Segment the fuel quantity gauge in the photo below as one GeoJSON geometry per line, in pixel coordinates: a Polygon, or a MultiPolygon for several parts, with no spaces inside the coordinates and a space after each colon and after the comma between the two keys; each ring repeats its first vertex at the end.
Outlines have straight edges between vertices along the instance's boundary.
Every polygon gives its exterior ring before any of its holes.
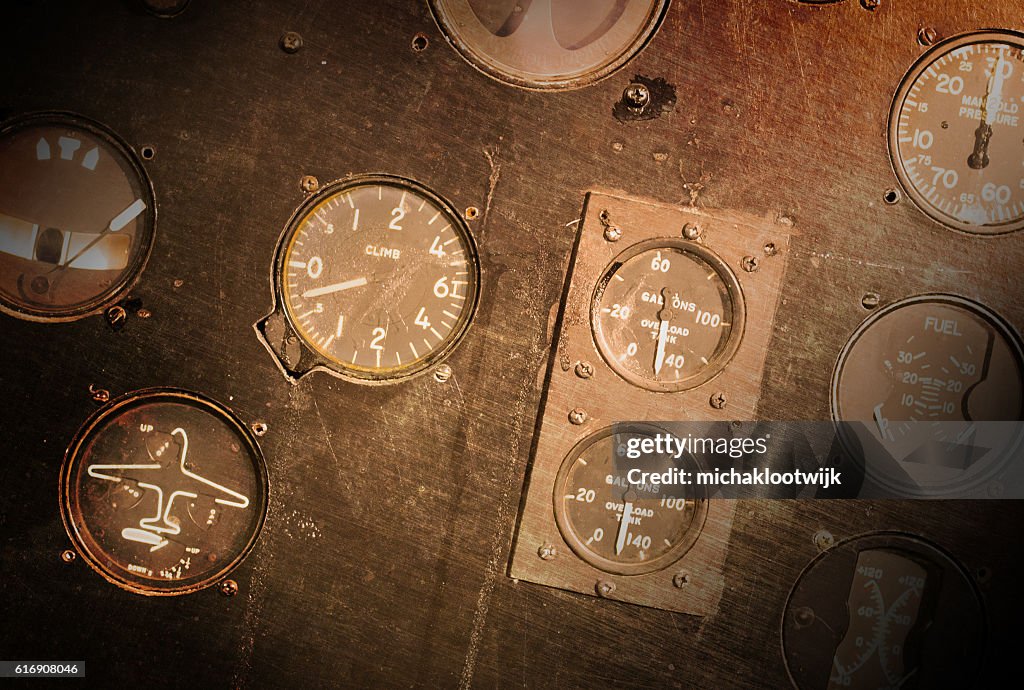
{"type": "Polygon", "coordinates": [[[654,391],[679,391],[696,387],[714,378],[728,363],[738,348],[743,332],[745,313],[742,291],[733,272],[716,254],[697,244],[681,239],[665,238],[640,242],[619,255],[606,269],[595,290],[592,301],[591,315],[594,338],[600,353],[616,373],[635,385],[654,391]]]}

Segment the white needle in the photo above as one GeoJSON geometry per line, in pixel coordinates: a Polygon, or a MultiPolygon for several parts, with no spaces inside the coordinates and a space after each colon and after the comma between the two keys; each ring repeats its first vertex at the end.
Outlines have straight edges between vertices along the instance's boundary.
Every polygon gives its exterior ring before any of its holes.
{"type": "Polygon", "coordinates": [[[364,277],[355,279],[308,290],[301,294],[303,298],[309,298],[316,297],[367,285],[369,281],[364,277]]]}
{"type": "Polygon", "coordinates": [[[615,550],[616,555],[620,554],[626,542],[627,534],[633,508],[632,502],[626,502],[624,506],[622,517],[620,521],[615,550]]]}
{"type": "Polygon", "coordinates": [[[997,62],[994,67],[993,82],[985,107],[986,111],[986,124],[990,125],[994,123],[999,109],[1002,102],[1002,93],[1005,76],[1002,68],[1003,64],[1003,50],[1000,50],[997,62]]]}
{"type": "Polygon", "coordinates": [[[129,223],[133,220],[146,209],[146,204],[141,199],[137,199],[130,205],[110,221],[109,228],[110,232],[117,232],[124,228],[129,223]]]}
{"type": "Polygon", "coordinates": [[[668,320],[662,320],[660,325],[657,345],[657,349],[654,370],[656,375],[659,375],[664,362],[665,356],[666,337],[668,332],[669,323],[668,320]]]}

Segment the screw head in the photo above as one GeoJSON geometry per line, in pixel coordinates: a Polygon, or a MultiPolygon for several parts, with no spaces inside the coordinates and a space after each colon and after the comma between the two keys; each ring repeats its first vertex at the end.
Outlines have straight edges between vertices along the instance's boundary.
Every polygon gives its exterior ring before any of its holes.
{"type": "Polygon", "coordinates": [[[582,379],[588,379],[592,377],[594,373],[594,368],[589,362],[581,361],[575,365],[575,375],[582,379]]]}
{"type": "Polygon", "coordinates": [[[568,417],[570,422],[574,425],[580,425],[587,421],[588,416],[585,410],[577,407],[570,411],[568,417]]]}
{"type": "Polygon", "coordinates": [[[319,181],[315,176],[309,175],[305,175],[300,180],[300,188],[307,193],[313,193],[319,189],[319,181]]]}
{"type": "Polygon", "coordinates": [[[61,552],[61,560],[65,563],[71,563],[76,560],[77,554],[72,550],[68,549],[61,552]]]}
{"type": "Polygon", "coordinates": [[[765,256],[774,256],[778,253],[778,249],[777,245],[773,242],[769,242],[764,245],[763,249],[765,256]]]}
{"type": "Polygon", "coordinates": [[[446,364],[441,364],[435,368],[433,376],[437,382],[443,383],[449,380],[453,373],[451,367],[446,364]]]}
{"type": "Polygon", "coordinates": [[[611,242],[616,242],[621,239],[622,235],[622,231],[618,227],[614,226],[607,226],[604,231],[604,237],[606,241],[611,242]]]}
{"type": "Polygon", "coordinates": [[[726,395],[722,392],[715,392],[710,396],[709,403],[712,408],[719,410],[726,408],[727,400],[726,395]]]}
{"type": "Polygon", "coordinates": [[[828,530],[820,530],[813,536],[813,541],[816,547],[820,550],[824,550],[833,546],[835,542],[834,536],[828,530]]]}
{"type": "Polygon", "coordinates": [[[689,574],[683,571],[676,573],[673,577],[673,585],[677,588],[682,588],[689,584],[690,580],[689,574]]]}
{"type": "Polygon", "coordinates": [[[861,0],[861,6],[865,9],[869,11],[874,11],[878,9],[881,5],[881,0],[861,0]]]}
{"type": "Polygon", "coordinates": [[[918,31],[917,38],[920,45],[927,47],[934,45],[938,39],[938,33],[934,27],[923,27],[918,31]]]}
{"type": "Polygon", "coordinates": [[[741,266],[745,272],[756,272],[759,267],[759,261],[756,257],[748,255],[744,257],[741,261],[741,266]]]}
{"type": "Polygon", "coordinates": [[[602,597],[610,596],[616,589],[616,585],[612,582],[604,580],[599,580],[595,585],[595,590],[598,595],[602,597]]]}
{"type": "Polygon", "coordinates": [[[864,309],[873,309],[879,306],[880,302],[880,297],[878,293],[872,292],[867,292],[862,298],[861,303],[864,309]]]}
{"type": "Polygon", "coordinates": [[[636,109],[641,109],[649,104],[651,97],[650,91],[645,85],[637,83],[632,83],[626,87],[623,93],[623,101],[630,107],[636,109]]]}
{"type": "Polygon", "coordinates": [[[126,321],[127,313],[125,309],[122,306],[116,305],[111,307],[107,310],[105,315],[108,323],[113,330],[118,331],[124,327],[126,321]]]}
{"type": "Polygon", "coordinates": [[[473,206],[468,206],[464,212],[464,217],[468,220],[474,220],[480,216],[480,211],[477,207],[473,206]]]}
{"type": "Polygon", "coordinates": [[[222,595],[229,597],[235,596],[239,592],[239,587],[236,581],[228,579],[219,582],[218,589],[222,595]]]}
{"type": "Polygon", "coordinates": [[[283,51],[289,54],[297,53],[303,47],[303,39],[299,33],[292,31],[287,31],[280,37],[280,46],[283,51]]]}
{"type": "Polygon", "coordinates": [[[693,241],[699,239],[702,233],[701,228],[697,223],[686,223],[682,229],[682,234],[685,239],[693,241]]]}
{"type": "Polygon", "coordinates": [[[554,545],[546,543],[538,548],[538,556],[543,560],[548,561],[554,559],[557,555],[557,551],[554,545]]]}
{"type": "Polygon", "coordinates": [[[264,422],[258,421],[251,424],[251,429],[254,435],[258,437],[262,437],[266,434],[268,430],[268,425],[264,422]]]}
{"type": "Polygon", "coordinates": [[[92,400],[98,403],[105,403],[109,401],[110,395],[108,390],[100,388],[95,388],[93,384],[89,384],[89,392],[92,400]]]}

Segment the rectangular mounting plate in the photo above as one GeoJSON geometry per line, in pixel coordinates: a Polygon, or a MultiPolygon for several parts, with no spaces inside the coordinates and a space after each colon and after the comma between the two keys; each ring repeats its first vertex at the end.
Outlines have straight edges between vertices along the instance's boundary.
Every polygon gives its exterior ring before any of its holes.
{"type": "Polygon", "coordinates": [[[761,217],[734,211],[701,209],[676,206],[596,192],[587,194],[561,310],[554,330],[555,346],[548,373],[532,463],[510,568],[511,577],[595,596],[598,581],[615,585],[606,598],[700,616],[715,614],[725,584],[722,576],[735,505],[734,500],[710,499],[704,527],[694,546],[678,560],[659,571],[638,575],[616,575],[599,570],[577,556],[560,534],[554,514],[554,485],[560,466],[576,443],[601,429],[622,421],[686,421],[717,422],[755,419],[766,354],[780,292],[792,227],[786,218],[761,217]],[[743,293],[746,318],[742,341],[731,362],[712,380],[690,390],[669,393],[649,391],[627,382],[609,367],[598,350],[592,332],[590,310],[594,288],[614,258],[636,243],[655,238],[680,238],[686,226],[700,230],[696,241],[719,256],[734,271],[743,293]],[[587,412],[583,424],[571,424],[568,414],[577,407],[587,412]],[[588,379],[576,374],[579,363],[589,364],[594,372],[588,379]],[[612,242],[605,237],[607,228],[616,228],[622,235],[612,242]],[[724,394],[725,407],[713,407],[711,397],[724,394]],[[555,557],[541,558],[539,552],[546,547],[554,547],[555,557]]]}

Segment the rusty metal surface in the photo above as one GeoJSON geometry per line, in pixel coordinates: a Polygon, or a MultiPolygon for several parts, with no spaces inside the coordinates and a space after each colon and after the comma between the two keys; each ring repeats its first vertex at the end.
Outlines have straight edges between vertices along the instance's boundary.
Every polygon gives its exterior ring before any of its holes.
{"type": "Polygon", "coordinates": [[[989,573],[980,589],[988,609],[990,681],[1015,658],[1008,641],[1016,628],[1021,508],[1011,504],[742,501],[733,518],[716,614],[700,617],[641,607],[514,580],[507,573],[551,348],[552,329],[586,192],[596,188],[699,209],[724,209],[785,222],[793,230],[777,312],[767,345],[756,414],[767,419],[829,419],[829,381],[839,351],[864,318],[863,294],[875,291],[883,304],[939,288],[983,301],[1020,330],[1024,324],[1018,277],[1024,261],[1024,235],[973,238],[941,228],[907,202],[887,206],[882,197],[896,182],[885,145],[886,115],[899,79],[922,51],[918,30],[931,26],[942,36],[985,27],[1021,27],[1017,4],[902,0],[868,11],[854,0],[823,6],[769,0],[675,1],[644,52],[608,79],[572,92],[530,92],[500,83],[474,70],[444,41],[425,2],[193,2],[175,19],[158,19],[132,2],[23,4],[4,8],[0,109],[5,116],[34,110],[65,109],[102,121],[135,147],[152,146],[156,156],[145,162],[160,208],[156,247],[133,295],[150,318],[131,310],[117,333],[99,316],[63,325],[0,319],[0,571],[4,617],[2,657],[85,658],[94,684],[111,687],[143,682],[153,687],[332,687],[340,685],[529,687],[788,686],[778,634],[787,593],[817,550],[812,537],[823,528],[840,538],[874,530],[910,531],[939,544],[971,571],[989,573]],[[468,223],[481,251],[481,297],[474,324],[447,362],[453,373],[444,383],[428,375],[392,387],[366,387],[315,374],[294,386],[286,382],[250,327],[270,309],[269,268],[278,235],[303,196],[299,179],[382,171],[415,179],[479,216],[468,223]],[[118,394],[154,385],[197,390],[229,406],[246,422],[264,421],[271,504],[262,537],[232,576],[239,593],[227,598],[213,589],[176,598],[139,598],[107,584],[79,560],[61,559],[69,544],[57,508],[58,475],[64,448],[94,408],[90,385],[118,394]],[[673,85],[677,104],[653,119],[622,122],[612,112],[636,74],[673,85]],[[281,50],[286,30],[302,35],[301,50],[281,50]],[[426,49],[413,49],[417,33],[428,38],[426,49]]]}

